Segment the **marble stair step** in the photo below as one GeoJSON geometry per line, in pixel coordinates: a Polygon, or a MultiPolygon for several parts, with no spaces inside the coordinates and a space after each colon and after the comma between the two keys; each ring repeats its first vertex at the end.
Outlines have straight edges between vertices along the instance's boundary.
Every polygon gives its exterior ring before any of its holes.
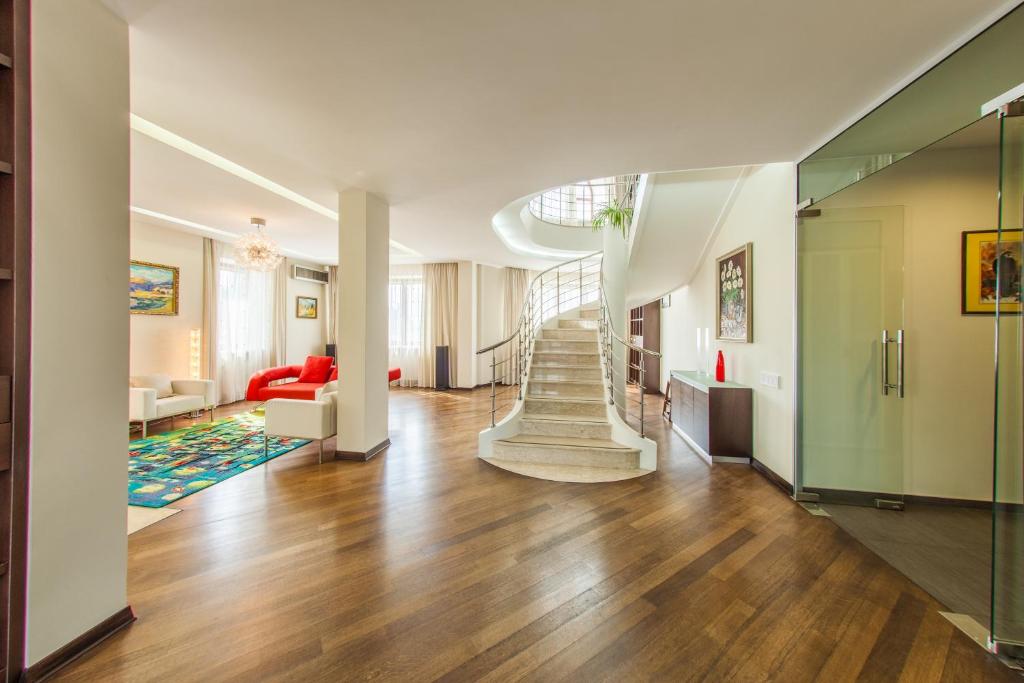
{"type": "Polygon", "coordinates": [[[558,329],[574,329],[599,330],[599,320],[589,319],[560,319],[558,322],[558,329]]]}
{"type": "Polygon", "coordinates": [[[591,352],[561,351],[550,351],[534,350],[532,357],[532,365],[545,367],[567,365],[588,365],[600,367],[599,355],[597,351],[591,352]]]}
{"type": "Polygon", "coordinates": [[[541,330],[541,339],[546,340],[560,340],[591,341],[596,342],[598,339],[598,331],[595,329],[581,329],[545,328],[541,330]]]}
{"type": "Polygon", "coordinates": [[[579,310],[580,319],[587,320],[600,320],[600,308],[583,308],[579,310]]]}
{"type": "Polygon", "coordinates": [[[535,436],[570,437],[611,440],[611,425],[605,420],[574,418],[570,419],[563,416],[558,416],[559,419],[551,419],[547,416],[533,416],[522,418],[520,422],[521,434],[535,436]]]}
{"type": "Polygon", "coordinates": [[[523,434],[495,441],[493,447],[494,457],[521,462],[579,466],[629,469],[639,467],[639,450],[622,445],[608,439],[596,439],[576,437],[558,437],[523,434]]]}
{"type": "Polygon", "coordinates": [[[596,399],[592,398],[560,398],[540,397],[527,395],[525,398],[524,417],[532,417],[536,415],[555,415],[575,417],[605,418],[607,413],[605,402],[603,398],[596,399]]]}
{"type": "Polygon", "coordinates": [[[535,352],[574,352],[597,353],[599,349],[596,338],[592,340],[557,340],[537,339],[534,343],[534,348],[535,352]]]}
{"type": "Polygon", "coordinates": [[[546,380],[531,378],[528,386],[529,396],[575,397],[602,398],[604,395],[602,382],[598,380],[546,380]]]}
{"type": "Polygon", "coordinates": [[[603,375],[600,365],[532,365],[530,371],[531,380],[551,381],[578,380],[602,381],[603,375]]]}

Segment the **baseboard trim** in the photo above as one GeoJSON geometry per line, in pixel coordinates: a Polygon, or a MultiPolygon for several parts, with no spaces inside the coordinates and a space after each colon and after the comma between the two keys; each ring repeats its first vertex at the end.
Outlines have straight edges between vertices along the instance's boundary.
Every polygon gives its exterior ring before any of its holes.
{"type": "Polygon", "coordinates": [[[873,507],[875,499],[894,499],[901,500],[905,503],[913,503],[922,505],[963,507],[990,510],[995,509],[1005,512],[1020,513],[1024,512],[1024,504],[1016,503],[994,503],[989,500],[946,498],[908,494],[904,495],[882,492],[844,490],[810,487],[804,487],[805,491],[819,494],[822,503],[846,504],[873,507]]]}
{"type": "Polygon", "coordinates": [[[794,493],[793,485],[764,464],[755,458],[751,458],[750,465],[754,469],[771,483],[791,497],[794,493]]]}
{"type": "Polygon", "coordinates": [[[46,680],[52,676],[65,666],[78,659],[100,643],[127,627],[137,619],[130,605],[114,614],[57,650],[26,669],[23,679],[26,683],[35,683],[46,680]]]}
{"type": "Polygon", "coordinates": [[[365,452],[353,451],[343,451],[339,450],[335,452],[335,458],[340,460],[359,461],[364,462],[373,458],[374,456],[388,448],[391,444],[389,437],[376,446],[365,452]]]}

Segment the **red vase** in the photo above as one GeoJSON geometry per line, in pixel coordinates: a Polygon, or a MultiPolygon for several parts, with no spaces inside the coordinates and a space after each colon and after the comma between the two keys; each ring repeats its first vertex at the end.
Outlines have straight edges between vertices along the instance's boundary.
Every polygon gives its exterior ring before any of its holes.
{"type": "Polygon", "coordinates": [[[717,354],[717,358],[715,378],[718,382],[725,382],[725,365],[723,353],[720,349],[717,354]]]}

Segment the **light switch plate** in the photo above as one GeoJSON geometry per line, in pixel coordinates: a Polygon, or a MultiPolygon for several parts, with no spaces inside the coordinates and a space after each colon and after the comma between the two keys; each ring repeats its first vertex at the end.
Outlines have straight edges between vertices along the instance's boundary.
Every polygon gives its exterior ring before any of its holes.
{"type": "Polygon", "coordinates": [[[766,372],[760,372],[760,383],[765,386],[771,387],[776,389],[781,388],[781,377],[779,374],[766,372]]]}

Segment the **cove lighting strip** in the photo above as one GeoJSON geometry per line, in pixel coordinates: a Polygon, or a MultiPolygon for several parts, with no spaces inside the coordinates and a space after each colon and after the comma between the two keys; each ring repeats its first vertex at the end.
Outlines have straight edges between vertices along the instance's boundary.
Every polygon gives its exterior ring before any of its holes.
{"type": "MultiPolygon", "coordinates": [[[[191,141],[132,113],[130,117],[130,123],[133,130],[194,157],[224,171],[300,205],[337,222],[339,217],[338,212],[254,172],[191,141]]],[[[389,240],[391,247],[404,252],[411,256],[419,256],[417,252],[393,240],[389,240]]]]}
{"type": "MultiPolygon", "coordinates": [[[[130,211],[136,214],[190,228],[200,232],[226,238],[233,243],[240,235],[236,233],[158,212],[135,206],[131,206],[130,211]]],[[[324,263],[324,259],[290,249],[281,248],[281,252],[314,263],[324,263]]]]}

